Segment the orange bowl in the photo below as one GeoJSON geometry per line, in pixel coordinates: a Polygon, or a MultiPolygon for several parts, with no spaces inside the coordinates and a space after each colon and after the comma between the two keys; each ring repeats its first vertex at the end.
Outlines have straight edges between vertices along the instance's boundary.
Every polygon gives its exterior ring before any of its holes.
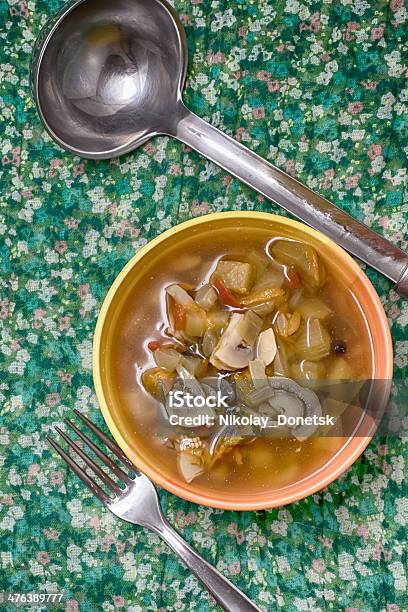
{"type": "Polygon", "coordinates": [[[376,397],[376,404],[385,407],[389,396],[392,377],[392,343],[387,319],[379,298],[368,278],[350,256],[342,249],[322,234],[299,222],[268,213],[246,212],[237,211],[207,215],[180,224],[170,229],[151,241],[132,258],[117,276],[103,303],[95,329],[93,348],[93,375],[97,398],[106,423],[118,444],[133,463],[156,483],[172,493],[193,502],[223,509],[244,510],[255,510],[281,506],[301,499],[325,487],[352,465],[365,449],[375,432],[375,425],[372,419],[363,417],[358,430],[324,466],[304,479],[278,489],[263,489],[258,492],[249,494],[228,490],[207,492],[193,482],[189,484],[176,477],[169,477],[146,452],[136,444],[132,430],[124,414],[123,407],[113,392],[110,374],[112,335],[120,324],[121,309],[126,299],[141,280],[149,266],[169,254],[174,246],[186,239],[189,243],[204,233],[263,227],[273,234],[303,240],[315,247],[323,258],[330,262],[331,268],[351,289],[357,300],[356,305],[364,316],[371,339],[372,353],[372,378],[390,383],[381,385],[381,391],[376,397]]]}

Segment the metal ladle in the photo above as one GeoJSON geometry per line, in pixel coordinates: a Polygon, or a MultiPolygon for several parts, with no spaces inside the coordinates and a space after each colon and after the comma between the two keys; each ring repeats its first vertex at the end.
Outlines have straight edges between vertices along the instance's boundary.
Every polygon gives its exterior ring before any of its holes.
{"type": "Polygon", "coordinates": [[[187,46],[184,30],[174,10],[163,0],[78,0],[64,8],[46,28],[37,44],[32,70],[34,93],[40,117],[52,138],[64,148],[85,158],[106,159],[131,151],[155,135],[164,134],[176,137],[287,210],[304,222],[327,235],[344,248],[395,282],[397,291],[408,297],[408,255],[331,203],[200,118],[186,108],[181,99],[187,69],[187,46]]]}

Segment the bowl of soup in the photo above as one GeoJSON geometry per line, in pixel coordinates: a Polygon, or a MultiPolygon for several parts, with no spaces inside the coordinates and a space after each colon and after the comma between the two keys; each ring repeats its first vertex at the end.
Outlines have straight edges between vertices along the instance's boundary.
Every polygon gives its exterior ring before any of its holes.
{"type": "Polygon", "coordinates": [[[372,438],[378,421],[358,404],[362,388],[375,381],[382,383],[373,392],[377,418],[387,403],[392,372],[392,345],[387,319],[376,292],[363,271],[346,252],[322,234],[301,223],[272,214],[251,212],[231,212],[208,215],[182,223],[158,236],[139,251],[120,272],[104,300],[96,326],[93,348],[93,374],[97,397],[106,422],[117,443],[136,466],[160,486],[181,497],[197,503],[225,509],[252,510],[280,506],[303,498],[327,486],[358,458],[372,438]]]}

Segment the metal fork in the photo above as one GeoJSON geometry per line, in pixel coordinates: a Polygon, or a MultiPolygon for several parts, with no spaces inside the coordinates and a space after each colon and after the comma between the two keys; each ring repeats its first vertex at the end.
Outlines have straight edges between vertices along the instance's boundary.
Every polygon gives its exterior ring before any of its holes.
{"type": "Polygon", "coordinates": [[[120,482],[120,486],[61,429],[56,425],[55,429],[67,444],[83,461],[105,486],[104,489],[56,442],[47,435],[47,440],[73,471],[101,502],[116,516],[128,522],[146,527],[159,535],[181,559],[190,570],[203,584],[224,610],[238,612],[261,611],[245,595],[195,551],[170,525],[162,513],[154,484],[143,474],[138,471],[117,445],[84,415],[77,410],[73,411],[82,421],[116,457],[125,469],[119,466],[107,455],[80,429],[68,419],[63,420],[93,452],[113,473],[120,482]]]}

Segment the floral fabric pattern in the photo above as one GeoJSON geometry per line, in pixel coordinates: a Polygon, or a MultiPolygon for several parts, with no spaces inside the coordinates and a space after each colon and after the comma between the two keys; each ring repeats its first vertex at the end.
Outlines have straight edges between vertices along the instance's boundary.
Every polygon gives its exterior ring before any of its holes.
{"type": "MultiPolygon", "coordinates": [[[[112,161],[84,161],[58,148],[46,134],[37,115],[30,89],[29,71],[33,44],[47,18],[62,6],[58,0],[0,0],[0,259],[0,444],[3,452],[0,479],[0,590],[65,593],[58,610],[77,611],[214,610],[214,602],[156,535],[117,520],[96,501],[50,449],[44,436],[76,407],[104,427],[94,394],[91,371],[92,335],[101,302],[116,274],[135,251],[156,235],[180,221],[214,211],[241,209],[286,213],[179,142],[158,136],[133,153],[112,161]]],[[[191,109],[407,250],[408,7],[404,0],[262,0],[258,2],[239,0],[178,0],[173,3],[187,31],[190,61],[184,101],[191,109]]],[[[408,496],[404,478],[408,472],[405,440],[376,438],[349,471],[323,491],[288,507],[254,513],[225,512],[194,505],[160,490],[161,504],[169,520],[198,551],[252,598],[262,610],[307,611],[332,610],[402,612],[408,608],[406,571],[408,496]]],[[[386,279],[367,267],[366,272],[379,293],[390,322],[395,352],[395,375],[402,379],[408,372],[407,306],[386,279]]]]}

